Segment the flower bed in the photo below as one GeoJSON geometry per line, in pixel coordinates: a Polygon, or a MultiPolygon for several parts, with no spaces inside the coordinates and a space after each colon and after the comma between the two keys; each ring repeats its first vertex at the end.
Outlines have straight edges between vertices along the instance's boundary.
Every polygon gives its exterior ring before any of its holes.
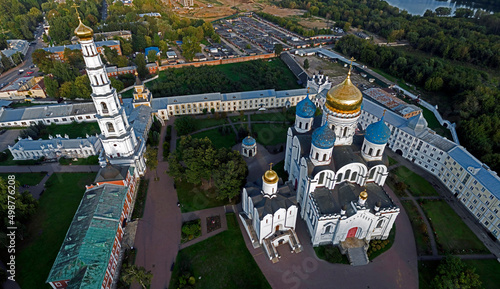
{"type": "Polygon", "coordinates": [[[207,223],[207,233],[217,230],[221,228],[221,224],[220,215],[216,215],[218,216],[207,217],[206,219],[207,223]]]}

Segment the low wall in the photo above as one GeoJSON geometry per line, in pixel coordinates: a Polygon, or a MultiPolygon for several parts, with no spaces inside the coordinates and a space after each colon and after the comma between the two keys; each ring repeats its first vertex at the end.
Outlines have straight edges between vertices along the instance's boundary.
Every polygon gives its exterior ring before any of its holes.
{"type": "Polygon", "coordinates": [[[206,65],[219,65],[223,64],[243,62],[255,60],[260,59],[265,59],[274,58],[276,54],[272,53],[267,53],[269,54],[264,54],[249,56],[245,56],[233,58],[229,58],[217,60],[204,61],[200,62],[194,62],[178,64],[170,65],[163,65],[159,67],[159,71],[165,70],[169,68],[178,68],[182,67],[191,66],[198,67],[206,65]]]}

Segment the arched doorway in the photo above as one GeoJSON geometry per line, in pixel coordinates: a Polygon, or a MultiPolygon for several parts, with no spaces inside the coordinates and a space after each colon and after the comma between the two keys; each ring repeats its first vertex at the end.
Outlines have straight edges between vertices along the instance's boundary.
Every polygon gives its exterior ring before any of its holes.
{"type": "Polygon", "coordinates": [[[352,228],[349,230],[347,234],[347,238],[355,237],[356,235],[356,233],[358,229],[358,227],[353,227],[355,228],[352,228]]]}
{"type": "Polygon", "coordinates": [[[401,157],[403,154],[402,150],[398,149],[395,151],[397,155],[398,153],[401,157]]]}

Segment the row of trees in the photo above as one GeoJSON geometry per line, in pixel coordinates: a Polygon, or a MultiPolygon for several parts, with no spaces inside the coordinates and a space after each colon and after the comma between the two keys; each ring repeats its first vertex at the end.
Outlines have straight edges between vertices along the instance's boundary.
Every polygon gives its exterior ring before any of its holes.
{"type": "MultiPolygon", "coordinates": [[[[33,32],[35,31],[37,23],[41,21],[43,17],[40,5],[42,1],[32,0],[0,0],[0,33],[7,33],[7,38],[14,38],[30,40],[34,39],[33,32]]],[[[1,46],[0,44],[0,49],[4,49],[1,46]]]]}
{"type": "Polygon", "coordinates": [[[443,108],[450,112],[448,115],[458,120],[458,129],[460,139],[470,152],[489,165],[493,170],[500,171],[500,90],[491,84],[491,80],[488,74],[482,71],[451,63],[439,58],[427,58],[407,53],[402,50],[389,47],[379,46],[351,35],[343,38],[337,42],[335,48],[346,55],[351,55],[362,62],[384,70],[390,74],[411,82],[430,91],[438,92],[436,100],[443,108]]]}
{"type": "Polygon", "coordinates": [[[168,159],[169,165],[169,169],[168,174],[177,180],[183,180],[195,185],[199,185],[203,182],[207,184],[209,188],[215,187],[217,194],[217,199],[223,200],[226,199],[230,200],[239,194],[248,173],[246,164],[242,156],[237,151],[233,151],[226,148],[215,149],[209,138],[199,139],[193,138],[190,136],[182,136],[179,143],[179,150],[175,153],[170,154],[168,159]]]}

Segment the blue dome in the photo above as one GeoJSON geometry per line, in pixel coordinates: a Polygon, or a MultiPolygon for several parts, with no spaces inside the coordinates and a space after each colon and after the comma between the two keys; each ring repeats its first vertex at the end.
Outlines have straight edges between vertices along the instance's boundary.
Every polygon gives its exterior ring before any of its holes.
{"type": "Polygon", "coordinates": [[[380,121],[370,124],[366,129],[365,139],[375,144],[381,145],[387,143],[391,134],[391,132],[387,125],[383,122],[384,116],[380,121]]]}
{"type": "Polygon", "coordinates": [[[256,142],[256,141],[253,137],[249,136],[247,136],[247,137],[243,139],[242,144],[246,146],[253,146],[256,142]]]}
{"type": "Polygon", "coordinates": [[[313,118],[316,111],[316,107],[314,103],[310,100],[308,96],[305,97],[307,98],[305,98],[298,103],[296,107],[296,115],[301,117],[304,118],[313,118]]]}
{"type": "Polygon", "coordinates": [[[328,127],[328,123],[324,123],[326,124],[322,126],[321,127],[316,129],[312,134],[312,144],[317,147],[323,149],[325,149],[332,148],[336,139],[335,132],[328,127]]]}

